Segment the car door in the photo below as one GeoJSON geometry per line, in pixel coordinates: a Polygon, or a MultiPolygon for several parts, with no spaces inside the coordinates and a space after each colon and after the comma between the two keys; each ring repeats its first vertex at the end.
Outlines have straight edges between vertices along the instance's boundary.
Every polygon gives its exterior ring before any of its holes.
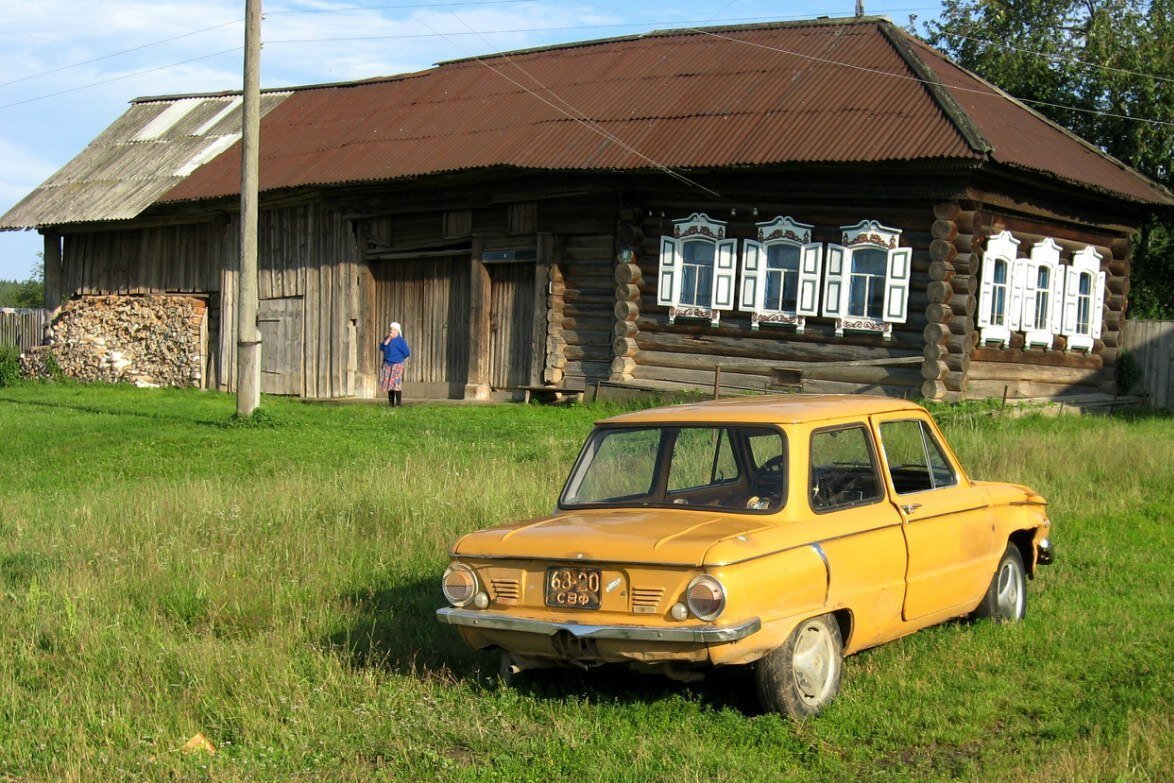
{"type": "Polygon", "coordinates": [[[974,488],[944,446],[940,435],[928,419],[903,413],[874,417],[873,423],[879,439],[889,495],[900,514],[908,554],[903,618],[908,622],[939,613],[963,614],[976,604],[990,576],[986,571],[995,545],[986,497],[974,488]]]}
{"type": "Polygon", "coordinates": [[[807,497],[812,515],[809,523],[817,542],[816,546],[828,569],[827,605],[852,608],[855,626],[848,646],[855,651],[892,638],[900,633],[901,608],[905,592],[906,548],[902,533],[902,519],[888,500],[872,435],[866,421],[820,428],[811,433],[808,463],[807,497]]]}

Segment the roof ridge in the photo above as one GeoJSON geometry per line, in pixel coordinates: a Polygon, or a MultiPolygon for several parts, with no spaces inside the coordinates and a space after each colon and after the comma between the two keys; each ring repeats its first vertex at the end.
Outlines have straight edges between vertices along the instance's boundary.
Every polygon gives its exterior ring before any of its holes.
{"type": "Polygon", "coordinates": [[[973,151],[988,156],[994,149],[981,130],[978,124],[955,99],[952,94],[933,70],[927,66],[911,45],[905,32],[889,22],[879,24],[879,29],[912,71],[973,151]]]}

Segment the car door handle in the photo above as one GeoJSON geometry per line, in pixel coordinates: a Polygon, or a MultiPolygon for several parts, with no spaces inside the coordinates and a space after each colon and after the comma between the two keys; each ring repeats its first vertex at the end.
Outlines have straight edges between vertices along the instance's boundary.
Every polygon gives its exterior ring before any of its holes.
{"type": "Polygon", "coordinates": [[[900,507],[905,514],[907,515],[911,514],[917,510],[921,508],[921,504],[916,503],[912,504],[908,504],[902,505],[900,507]]]}

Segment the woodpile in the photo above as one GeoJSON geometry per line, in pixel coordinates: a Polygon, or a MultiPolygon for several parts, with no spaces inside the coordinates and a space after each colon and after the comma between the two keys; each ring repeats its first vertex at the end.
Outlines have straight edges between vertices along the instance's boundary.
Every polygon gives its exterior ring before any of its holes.
{"type": "Polygon", "coordinates": [[[128,296],[81,296],[66,303],[52,323],[49,344],[31,349],[22,359],[22,369],[27,376],[47,375],[46,354],[51,354],[64,376],[81,381],[126,382],[141,386],[201,386],[204,362],[203,337],[206,303],[195,297],[154,295],[128,296]]]}

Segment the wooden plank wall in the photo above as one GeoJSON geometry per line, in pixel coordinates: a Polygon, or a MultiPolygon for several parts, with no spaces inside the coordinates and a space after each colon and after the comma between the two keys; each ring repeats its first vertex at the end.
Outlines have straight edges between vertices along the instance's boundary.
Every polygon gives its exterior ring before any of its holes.
{"type": "Polygon", "coordinates": [[[1150,406],[1167,410],[1174,410],[1174,321],[1130,320],[1126,322],[1122,347],[1131,353],[1133,364],[1140,372],[1140,380],[1136,388],[1122,391],[1126,393],[1141,393],[1145,395],[1150,406]]]}
{"type": "Polygon", "coordinates": [[[30,348],[41,344],[43,340],[46,317],[46,311],[42,309],[12,308],[0,308],[0,345],[9,346],[16,346],[22,353],[30,348]]]}
{"type": "Polygon", "coordinates": [[[534,291],[534,263],[489,264],[491,283],[490,325],[490,385],[499,389],[513,388],[528,385],[530,381],[530,361],[533,349],[534,291]]]}
{"type": "Polygon", "coordinates": [[[375,301],[378,339],[372,346],[361,346],[360,350],[377,351],[391,320],[400,322],[413,355],[405,365],[405,383],[452,384],[463,388],[468,368],[468,309],[469,293],[468,258],[466,254],[430,258],[371,261],[376,290],[375,301]]]}
{"type": "Polygon", "coordinates": [[[721,365],[722,387],[760,392],[794,387],[795,373],[780,373],[778,362],[803,362],[802,390],[815,393],[870,392],[907,397],[919,396],[923,379],[918,365],[819,367],[829,362],[919,357],[923,355],[929,278],[932,207],[895,209],[865,208],[848,212],[840,208],[759,207],[759,218],[744,214],[731,217],[728,209],[702,203],[687,206],[652,203],[643,210],[646,215],[639,226],[643,239],[637,251],[639,274],[637,282],[611,280],[613,306],[627,308],[626,285],[636,285],[639,292],[632,318],[614,323],[616,345],[635,345],[626,352],[632,360],[630,378],[644,386],[669,390],[712,389],[716,365],[721,365]],[[796,334],[794,329],[764,325],[757,331],[751,330],[750,313],[737,310],[722,312],[720,324],[715,328],[707,321],[681,319],[669,325],[667,308],[657,305],[657,274],[660,236],[672,233],[672,220],[683,218],[695,211],[705,212],[713,219],[727,221],[727,236],[740,239],[756,236],[756,221],[770,221],[777,215],[789,215],[798,221],[815,225],[813,241],[840,243],[840,227],[868,218],[902,230],[900,245],[913,247],[911,290],[907,323],[895,326],[891,342],[878,335],[850,333],[836,338],[833,319],[808,318],[804,335],[796,334]]]}
{"type": "MultiPolygon", "coordinates": [[[[208,385],[226,391],[235,391],[236,343],[236,271],[239,265],[239,219],[233,214],[205,222],[64,235],[63,288],[65,296],[90,294],[188,293],[209,298],[209,343],[218,354],[209,364],[208,385]]],[[[309,397],[338,397],[354,393],[356,353],[355,334],[359,313],[355,258],[358,252],[352,232],[340,213],[319,203],[263,210],[259,215],[258,288],[261,300],[304,297],[300,394],[309,397]]],[[[290,373],[299,372],[291,359],[290,373]]]]}
{"type": "Polygon", "coordinates": [[[949,364],[944,379],[949,391],[965,399],[1005,398],[1010,399],[1052,398],[1077,395],[1116,393],[1115,372],[1128,289],[1129,239],[1106,232],[1053,225],[1045,221],[1001,212],[972,203],[963,205],[940,205],[934,231],[940,239],[934,253],[959,273],[953,287],[954,318],[947,319],[940,334],[944,364],[949,364]],[[1067,263],[1074,253],[1092,244],[1103,257],[1102,269],[1107,272],[1102,337],[1094,342],[1092,353],[1066,351],[1066,338],[1057,336],[1049,350],[1025,349],[1023,334],[1017,331],[1006,346],[980,346],[975,317],[979,268],[986,238],[1007,229],[1020,241],[1020,255],[1029,255],[1034,244],[1049,236],[1061,247],[1062,262],[1067,263]]]}

